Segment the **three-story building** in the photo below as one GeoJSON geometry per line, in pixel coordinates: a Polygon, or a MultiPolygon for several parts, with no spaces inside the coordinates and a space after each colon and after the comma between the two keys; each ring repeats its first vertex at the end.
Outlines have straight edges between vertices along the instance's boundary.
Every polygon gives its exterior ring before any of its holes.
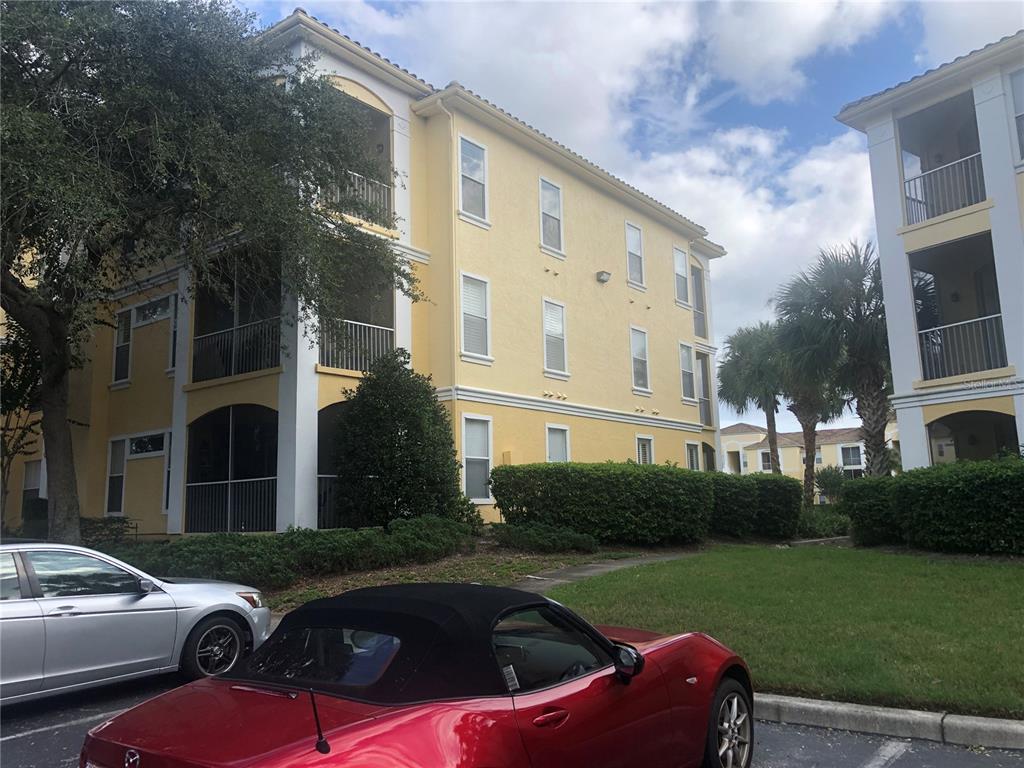
{"type": "MultiPolygon", "coordinates": [[[[413,303],[400,292],[373,302],[356,302],[351,318],[308,342],[302,326],[281,320],[292,300],[271,283],[254,290],[245,274],[230,298],[200,290],[189,302],[189,274],[173,268],[121,297],[115,329],[96,327],[90,362],[74,375],[72,404],[79,485],[84,515],[129,515],[144,533],[281,530],[288,526],[334,526],[336,418],[346,395],[377,356],[398,346],[409,350],[414,369],[431,375],[440,400],[450,409],[465,491],[493,519],[488,473],[497,464],[552,461],[672,461],[694,469],[716,468],[718,435],[709,282],[712,262],[725,254],[704,229],[454,82],[439,90],[298,10],[264,34],[298,56],[318,51],[318,68],[366,111],[371,132],[366,145],[394,169],[396,182],[353,176],[345,181],[371,205],[399,222],[393,231],[366,219],[360,224],[387,238],[412,265],[429,300],[413,303]]],[[[4,516],[10,528],[18,525],[23,495],[45,495],[45,458],[37,452],[15,467],[4,516]]]]}
{"type": "Polygon", "coordinates": [[[1024,30],[886,90],[845,106],[837,119],[867,134],[879,251],[883,280],[894,389],[892,400],[897,415],[903,467],[914,468],[952,460],[986,458],[1004,451],[1016,451],[1024,436],[1024,226],[1024,30]]]}

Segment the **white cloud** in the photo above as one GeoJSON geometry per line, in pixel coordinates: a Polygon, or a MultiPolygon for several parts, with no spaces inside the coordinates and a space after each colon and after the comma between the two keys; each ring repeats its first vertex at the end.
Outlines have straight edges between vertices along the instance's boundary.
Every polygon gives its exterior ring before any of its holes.
{"type": "Polygon", "coordinates": [[[1024,5],[1018,0],[1009,0],[1005,2],[928,2],[918,6],[924,30],[924,35],[916,56],[918,63],[925,67],[932,67],[946,62],[1024,28],[1024,5]]]}

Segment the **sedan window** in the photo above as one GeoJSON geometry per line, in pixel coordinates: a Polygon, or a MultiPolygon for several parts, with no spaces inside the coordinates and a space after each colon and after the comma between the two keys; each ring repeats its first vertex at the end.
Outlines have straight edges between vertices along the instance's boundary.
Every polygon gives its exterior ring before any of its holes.
{"type": "Polygon", "coordinates": [[[612,660],[604,649],[588,635],[553,610],[544,607],[512,613],[498,623],[493,632],[493,646],[504,678],[510,692],[521,693],[537,690],[582,676],[611,664],[612,660]]]}
{"type": "Polygon", "coordinates": [[[2,553],[0,556],[0,601],[15,600],[22,598],[20,590],[19,579],[13,556],[11,553],[2,553]]]}
{"type": "Polygon", "coordinates": [[[120,568],[94,557],[73,552],[55,551],[33,551],[24,553],[34,570],[44,597],[60,597],[130,593],[137,593],[139,589],[136,577],[120,568]]]}

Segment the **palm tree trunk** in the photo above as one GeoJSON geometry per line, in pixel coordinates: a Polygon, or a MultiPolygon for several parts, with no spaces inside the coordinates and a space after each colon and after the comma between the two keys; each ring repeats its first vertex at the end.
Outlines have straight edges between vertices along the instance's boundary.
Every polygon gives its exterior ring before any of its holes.
{"type": "Polygon", "coordinates": [[[815,482],[814,474],[815,468],[816,438],[816,428],[819,422],[819,409],[803,407],[797,402],[788,407],[793,412],[801,426],[804,445],[803,505],[807,507],[813,505],[815,482]]]}
{"type": "Polygon", "coordinates": [[[776,415],[774,409],[765,409],[767,428],[767,437],[769,446],[771,469],[772,473],[777,474],[781,474],[781,468],[778,449],[778,440],[776,424],[776,415]]]}
{"type": "Polygon", "coordinates": [[[888,474],[891,469],[886,445],[885,432],[888,421],[889,401],[884,389],[884,379],[881,383],[871,376],[867,376],[861,383],[856,394],[856,409],[861,421],[861,437],[864,443],[866,474],[870,476],[880,476],[888,474]]]}

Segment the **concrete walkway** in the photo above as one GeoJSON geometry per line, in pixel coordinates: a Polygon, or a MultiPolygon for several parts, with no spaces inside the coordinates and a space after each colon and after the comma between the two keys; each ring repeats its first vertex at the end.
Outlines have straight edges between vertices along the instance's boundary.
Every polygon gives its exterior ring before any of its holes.
{"type": "Polygon", "coordinates": [[[591,577],[640,565],[677,560],[699,554],[696,550],[647,555],[615,560],[608,560],[545,571],[527,577],[511,586],[524,591],[540,594],[560,585],[577,582],[591,577]]]}

